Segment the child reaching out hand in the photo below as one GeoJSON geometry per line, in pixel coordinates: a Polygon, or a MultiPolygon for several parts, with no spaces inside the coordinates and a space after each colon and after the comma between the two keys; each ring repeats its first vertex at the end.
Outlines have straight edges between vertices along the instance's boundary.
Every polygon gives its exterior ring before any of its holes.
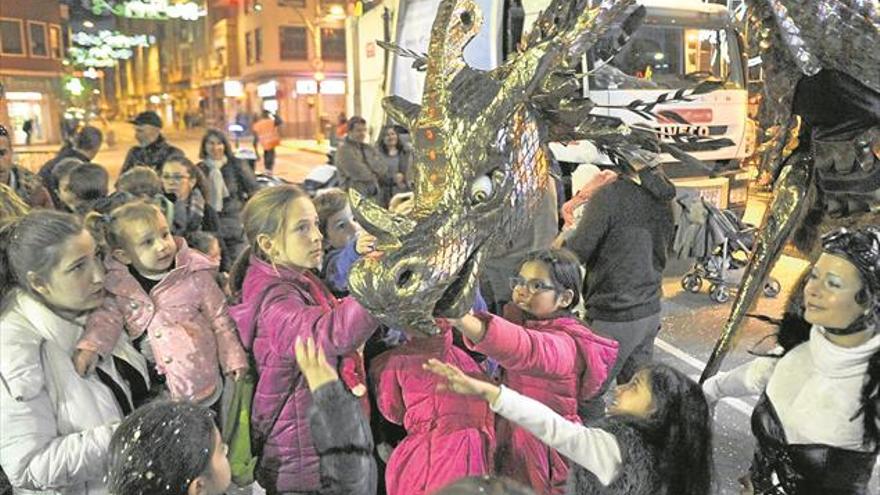
{"type": "MultiPolygon", "coordinates": [[[[503,383],[539,401],[570,421],[579,421],[578,404],[593,397],[602,386],[617,357],[617,345],[615,341],[594,334],[569,311],[577,304],[581,290],[582,278],[577,258],[568,250],[544,250],[528,254],[519,269],[519,274],[511,279],[514,302],[505,308],[505,318],[484,313],[470,314],[460,319],[449,320],[462,335],[470,348],[496,360],[501,367],[503,383]]],[[[503,419],[496,419],[497,454],[495,459],[499,474],[529,485],[537,494],[560,494],[564,492],[568,471],[567,461],[559,453],[543,444],[526,430],[503,419]]]]}
{"type": "Polygon", "coordinates": [[[311,435],[320,459],[321,493],[325,495],[375,495],[377,483],[377,469],[373,454],[373,441],[368,419],[364,414],[357,399],[353,397],[342,383],[336,370],[329,364],[323,351],[311,337],[304,341],[298,338],[295,343],[296,360],[312,394],[313,400],[308,412],[311,435]]]}
{"type": "Polygon", "coordinates": [[[665,365],[654,365],[641,369],[629,383],[617,387],[608,417],[590,426],[566,419],[548,407],[505,386],[500,386],[473,378],[451,365],[432,359],[425,364],[425,368],[445,379],[442,389],[461,394],[481,396],[496,413],[524,428],[574,462],[577,466],[572,469],[568,490],[569,494],[646,495],[665,494],[688,495],[709,495],[711,488],[712,452],[708,405],[699,385],[682,373],[665,365]]]}

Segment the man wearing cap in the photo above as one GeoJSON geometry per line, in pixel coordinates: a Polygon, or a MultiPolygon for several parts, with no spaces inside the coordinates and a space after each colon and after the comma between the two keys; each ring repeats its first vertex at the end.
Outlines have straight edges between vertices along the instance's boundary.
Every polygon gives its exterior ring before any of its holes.
{"type": "Polygon", "coordinates": [[[149,166],[158,173],[166,159],[173,155],[184,155],[183,151],[169,144],[161,134],[162,120],[156,112],[146,111],[139,114],[130,122],[135,125],[135,134],[138,144],[130,149],[123,165],[121,174],[138,165],[149,166]]]}

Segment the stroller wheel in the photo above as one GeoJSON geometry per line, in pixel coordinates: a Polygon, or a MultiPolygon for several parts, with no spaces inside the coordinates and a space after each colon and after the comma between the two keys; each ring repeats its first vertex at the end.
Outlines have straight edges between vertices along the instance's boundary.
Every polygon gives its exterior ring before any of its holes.
{"type": "Polygon", "coordinates": [[[682,278],[681,283],[683,289],[691,293],[699,293],[701,289],[703,281],[701,277],[694,273],[688,273],[682,278]]]}
{"type": "Polygon", "coordinates": [[[763,292],[766,297],[773,298],[777,296],[781,291],[781,284],[777,279],[773,278],[769,278],[765,283],[763,287],[763,292]]]}
{"type": "Polygon", "coordinates": [[[724,285],[720,284],[713,284],[710,288],[710,293],[709,298],[713,301],[720,304],[726,303],[730,298],[730,293],[728,287],[724,285]]]}

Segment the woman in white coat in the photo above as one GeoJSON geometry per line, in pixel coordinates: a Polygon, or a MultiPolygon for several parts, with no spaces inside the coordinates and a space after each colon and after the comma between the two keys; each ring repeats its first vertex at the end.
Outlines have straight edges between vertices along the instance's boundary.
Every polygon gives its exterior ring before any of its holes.
{"type": "Polygon", "coordinates": [[[748,478],[743,480],[744,492],[762,495],[863,495],[869,492],[868,485],[880,446],[880,303],[880,227],[866,227],[852,231],[842,229],[823,237],[823,252],[812,267],[803,291],[803,324],[792,316],[783,321],[779,336],[780,347],[785,351],[781,358],[762,357],[706,381],[702,387],[711,403],[723,397],[754,395],[761,397],[753,413],[751,423],[757,446],[748,478]]]}
{"type": "Polygon", "coordinates": [[[103,271],[93,238],[74,215],[39,209],[0,227],[0,416],[0,463],[16,493],[107,494],[104,482],[106,457],[111,436],[123,415],[133,409],[129,385],[113,363],[118,359],[125,360],[129,381],[141,380],[140,389],[147,384],[146,363],[126,339],[121,339],[112,359],[101,362],[84,379],[75,372],[71,358],[88,312],[100,305],[103,299],[103,271]]]}

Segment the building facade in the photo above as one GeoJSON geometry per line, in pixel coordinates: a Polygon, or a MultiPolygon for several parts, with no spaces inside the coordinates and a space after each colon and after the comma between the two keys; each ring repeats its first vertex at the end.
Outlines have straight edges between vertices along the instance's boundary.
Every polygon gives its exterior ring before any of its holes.
{"type": "Polygon", "coordinates": [[[285,137],[314,138],[324,131],[345,109],[345,65],[346,51],[344,21],[347,3],[343,0],[243,0],[237,7],[238,54],[239,78],[242,91],[231,109],[235,120],[247,122],[265,110],[278,115],[283,122],[281,132],[285,137]]]}
{"type": "Polygon", "coordinates": [[[26,122],[30,122],[30,144],[55,144],[61,142],[61,84],[63,72],[62,62],[65,56],[67,43],[66,23],[68,10],[56,0],[0,1],[0,87],[0,123],[12,130],[14,144],[25,144],[28,138],[24,128],[26,122]]]}

